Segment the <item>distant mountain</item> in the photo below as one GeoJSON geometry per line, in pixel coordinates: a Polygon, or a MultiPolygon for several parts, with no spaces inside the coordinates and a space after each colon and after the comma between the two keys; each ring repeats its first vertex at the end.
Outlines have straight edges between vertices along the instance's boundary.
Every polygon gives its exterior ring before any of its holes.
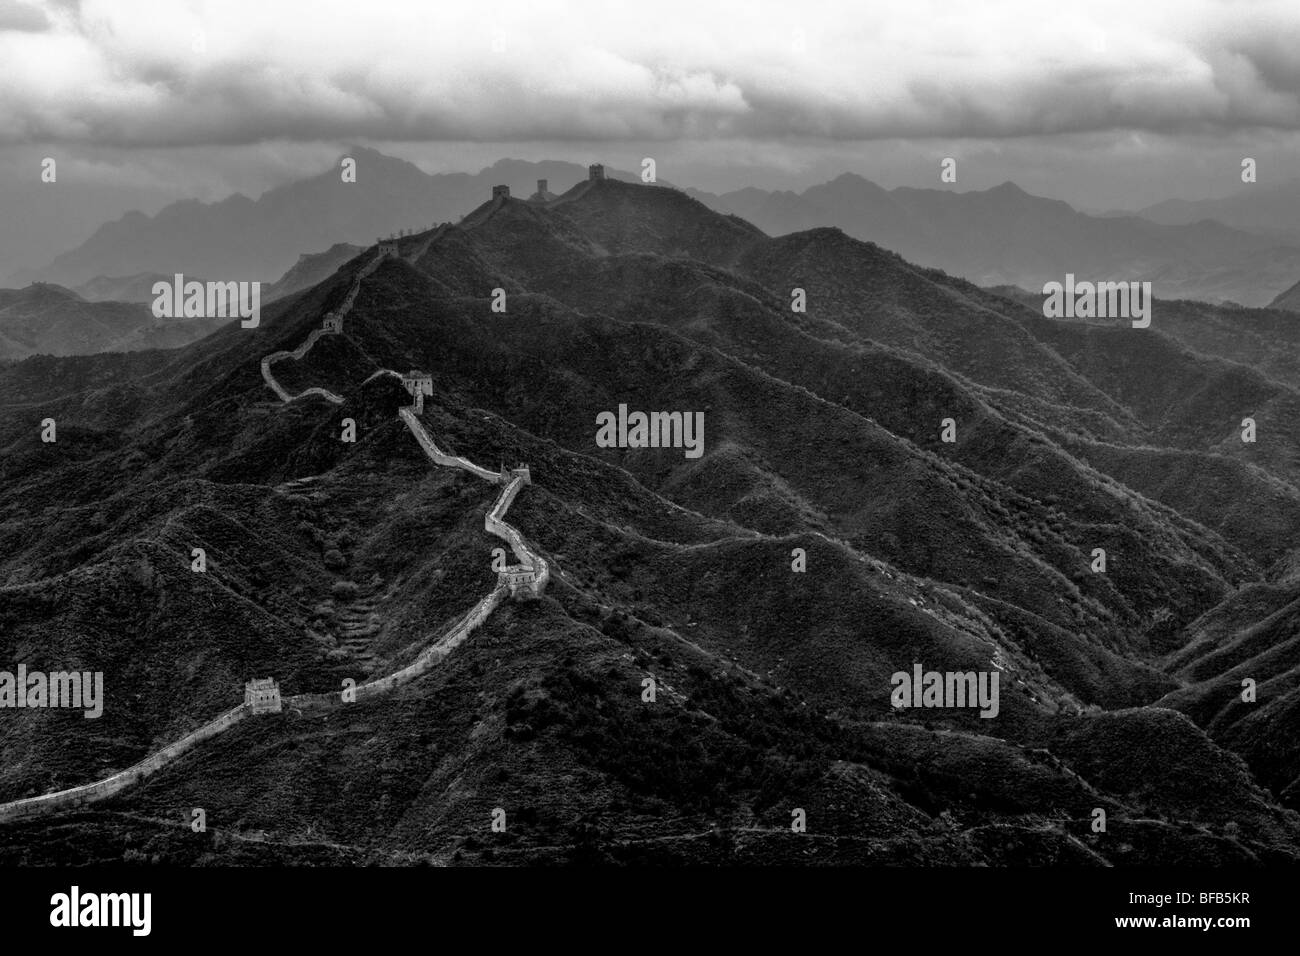
{"type": "Polygon", "coordinates": [[[1209,200],[1168,200],[1142,209],[1136,214],[1153,222],[1171,225],[1184,225],[1210,220],[1244,231],[1274,236],[1300,246],[1300,177],[1277,184],[1242,184],[1231,196],[1209,200]]]}
{"type": "Polygon", "coordinates": [[[14,359],[40,354],[59,356],[178,347],[203,337],[230,320],[224,319],[156,319],[148,305],[130,302],[91,302],[69,289],[50,284],[38,283],[19,289],[0,289],[0,359],[14,359]]]}
{"type": "Polygon", "coordinates": [[[874,242],[920,264],[938,268],[982,285],[1017,285],[1032,290],[1071,272],[1082,279],[1151,280],[1156,296],[1265,305],[1300,272],[1300,246],[1208,222],[1163,226],[1135,216],[1090,216],[1076,211],[1065,202],[1032,196],[1010,182],[985,191],[960,192],[909,188],[885,189],[857,175],[847,174],[799,193],[746,189],[717,196],[691,189],[690,194],[716,210],[741,216],[773,236],[821,226],[834,226],[856,238],[874,242]]]}
{"type": "Polygon", "coordinates": [[[301,254],[298,261],[276,282],[263,289],[263,302],[271,301],[315,285],[333,273],[341,266],[363,251],[363,247],[346,243],[337,243],[324,252],[311,254],[301,254]]]}
{"type": "MultiPolygon", "coordinates": [[[[172,283],[175,275],[165,275],[161,273],[142,273],[121,277],[99,276],[73,287],[73,291],[88,301],[96,302],[107,301],[145,303],[151,303],[155,297],[152,291],[154,284],[160,281],[172,283]]],[[[193,275],[185,278],[204,281],[201,276],[193,275]]]]}
{"type": "Polygon", "coordinates": [[[1270,304],[1270,308],[1282,309],[1296,312],[1300,312],[1300,282],[1297,283],[1278,295],[1270,304]]]}
{"type": "MultiPolygon", "coordinates": [[[[276,281],[263,287],[261,300],[263,304],[316,284],[362,250],[361,246],[338,242],[323,253],[301,253],[298,261],[276,281]]],[[[117,277],[100,276],[74,287],[74,291],[89,302],[107,301],[151,303],[156,299],[153,290],[154,284],[160,281],[172,284],[175,274],[142,273],[136,275],[117,277]]],[[[205,281],[199,275],[186,275],[187,280],[205,281]]]]}
{"type": "MultiPolygon", "coordinates": [[[[857,175],[847,174],[799,193],[747,188],[719,195],[688,189],[687,193],[718,211],[742,217],[773,236],[829,225],[892,250],[911,260],[986,285],[1012,284],[1033,290],[1070,272],[1082,278],[1151,280],[1157,296],[1264,306],[1300,276],[1300,235],[1290,242],[1284,232],[1264,235],[1266,225],[1287,222],[1287,202],[1272,210],[1266,196],[1289,196],[1283,189],[1246,197],[1273,217],[1266,222],[1243,214],[1241,228],[1208,219],[1215,206],[1195,215],[1167,203],[1136,215],[1085,215],[1061,201],[1032,196],[1010,183],[980,192],[903,188],[887,190],[857,175]]],[[[293,267],[301,250],[336,243],[367,245],[380,235],[454,220],[482,203],[496,184],[507,184],[518,199],[533,195],[542,179],[553,196],[586,179],[586,168],[573,163],[503,160],[479,172],[427,175],[411,163],[358,147],[348,154],[357,161],[357,182],[344,184],[337,168],[269,191],[255,201],[238,194],[213,204],[188,201],[172,204],[151,218],[134,212],[100,228],[89,240],[40,269],[21,272],[16,281],[45,280],[85,289],[88,298],[145,301],[140,291],[152,274],[270,282],[293,267]]],[[[633,174],[609,170],[612,180],[638,181],[633,174]]]]}
{"type": "MultiPolygon", "coordinates": [[[[372,243],[377,236],[404,229],[423,230],[438,222],[455,220],[490,196],[492,186],[506,184],[516,196],[526,197],[536,191],[538,179],[548,179],[551,192],[563,191],[587,177],[587,168],[573,163],[503,160],[475,174],[460,173],[428,175],[411,163],[359,146],[346,154],[357,162],[356,183],[344,183],[338,165],[315,176],[272,189],[256,200],[237,194],[212,204],[191,200],[171,204],[152,217],[134,211],[101,227],[82,245],[55,258],[47,267],[16,273],[10,284],[22,285],[38,279],[73,286],[104,276],[172,275],[177,272],[213,280],[272,281],[294,265],[301,251],[336,243],[372,243]]],[[[633,175],[609,169],[609,178],[633,179],[633,175]]]]}
{"type": "MultiPolygon", "coordinates": [[[[152,315],[153,285],[160,280],[170,284],[175,276],[158,273],[145,273],[119,277],[97,277],[74,290],[50,283],[34,283],[22,289],[0,289],[0,361],[40,354],[59,356],[178,347],[190,343],[227,323],[230,319],[157,319],[152,315]]],[[[362,247],[340,242],[322,253],[305,254],[278,280],[263,287],[262,305],[318,284],[361,251],[362,247]]],[[[203,282],[199,276],[186,276],[203,282]]]]}

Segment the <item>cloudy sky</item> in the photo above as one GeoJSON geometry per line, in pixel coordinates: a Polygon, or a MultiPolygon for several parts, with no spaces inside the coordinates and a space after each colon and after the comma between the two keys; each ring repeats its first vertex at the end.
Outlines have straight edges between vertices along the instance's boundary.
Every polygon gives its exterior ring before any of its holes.
{"type": "Polygon", "coordinates": [[[1236,187],[1241,156],[1259,160],[1261,182],[1300,178],[1300,4],[1297,0],[1069,2],[927,2],[707,0],[461,2],[376,0],[118,0],[0,0],[0,211],[23,217],[38,198],[40,158],[55,156],[72,203],[32,225],[21,248],[0,243],[0,256],[43,259],[45,249],[132,207],[151,212],[177,197],[216,199],[236,190],[249,194],[325,169],[348,144],[363,143],[409,159],[428,170],[476,169],[502,157],[602,160],[631,170],[652,155],[664,180],[715,190],[744,186],[800,188],[850,170],[886,185],[938,185],[939,160],[957,157],[960,189],[986,188],[1011,178],[1031,192],[1063,198],[1084,209],[1134,208],[1163,198],[1221,196],[1236,187]]]}

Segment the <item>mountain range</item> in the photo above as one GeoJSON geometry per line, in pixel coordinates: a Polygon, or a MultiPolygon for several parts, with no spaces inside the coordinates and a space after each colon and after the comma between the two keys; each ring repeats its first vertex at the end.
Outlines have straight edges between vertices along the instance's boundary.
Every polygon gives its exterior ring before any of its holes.
{"type": "Polygon", "coordinates": [[[34,355],[66,355],[173,348],[196,340],[224,325],[226,319],[155,319],[148,305],[132,302],[90,302],[71,290],[52,284],[35,283],[22,289],[0,289],[0,361],[18,359],[34,355]]]}
{"type": "MultiPolygon", "coordinates": [[[[48,283],[34,283],[22,289],[0,289],[0,362],[41,354],[57,356],[106,352],[174,348],[195,341],[225,324],[224,318],[154,318],[151,307],[154,282],[173,283],[173,276],[145,273],[117,278],[100,277],[73,290],[48,283]]],[[[303,255],[285,274],[262,290],[261,301],[266,303],[319,282],[360,251],[360,247],[338,244],[323,252],[303,255]]]]}
{"type": "Polygon", "coordinates": [[[1300,245],[1300,187],[1300,178],[1270,184],[1256,183],[1239,185],[1234,193],[1222,198],[1201,200],[1168,200],[1141,209],[1136,214],[1157,224],[1184,225],[1210,220],[1247,232],[1276,236],[1294,245],[1300,245]]]}
{"type": "Polygon", "coordinates": [[[232,323],[179,350],[26,359],[0,371],[0,655],[33,668],[102,670],[108,699],[102,719],[26,709],[3,722],[0,801],[103,778],[232,705],[247,677],[274,674],[287,694],[327,690],[399,667],[490,588],[489,486],[428,462],[393,412],[411,398],[379,369],[426,369],[435,385],[418,419],[444,448],[477,462],[528,462],[533,483],[510,518],[554,568],[542,600],[503,606],[440,666],[398,692],[324,714],[291,712],[247,721],[118,797],[76,814],[75,843],[59,817],[4,825],[0,854],[9,864],[138,859],[166,862],[661,862],[1005,864],[1295,863],[1300,857],[1300,693],[1294,680],[1299,604],[1300,386],[1294,370],[1253,361],[1287,313],[1158,301],[1151,327],[1045,319],[1037,309],[826,227],[776,237],[668,187],[584,181],[547,204],[495,197],[454,224],[400,238],[391,257],[369,247],[314,284],[276,300],[255,330],[232,323]],[[601,448],[594,440],[597,415],[620,406],[703,412],[706,452],[695,460],[672,448],[601,448]],[[1003,681],[999,713],[891,707],[891,674],[995,670],[1003,681]],[[345,329],[275,371],[290,393],[325,388],[343,400],[275,401],[258,369],[262,356],[294,349],[347,301],[345,329]],[[210,831],[196,838],[181,820],[204,806],[210,831]],[[495,807],[513,820],[505,835],[488,827],[495,807]],[[806,811],[808,835],[791,833],[791,810],[806,811]],[[1255,419],[1258,441],[1239,440],[1244,416],[1255,419]],[[57,442],[40,440],[44,419],[58,421],[57,442]],[[206,549],[207,572],[192,572],[194,547],[206,549]]]}
{"type": "MultiPolygon", "coordinates": [[[[1300,200],[1300,188],[1264,187],[1237,200],[1162,204],[1135,214],[1086,215],[1061,201],[1032,196],[1010,182],[984,191],[902,188],[887,190],[853,173],[799,192],[742,189],[718,195],[691,189],[686,192],[718,211],[743,217],[774,237],[826,225],[898,252],[909,260],[985,285],[1011,284],[1035,290],[1070,273],[1093,280],[1151,281],[1157,297],[1264,306],[1295,283],[1300,275],[1300,237],[1281,227],[1300,200]]],[[[503,183],[520,199],[533,194],[538,179],[546,179],[556,194],[586,179],[586,169],[573,163],[502,160],[477,173],[427,174],[411,163],[358,146],[347,153],[356,163],[356,182],[343,182],[342,166],[268,191],[256,200],[237,194],[217,203],[177,202],[151,217],[134,211],[101,227],[88,240],[39,269],[18,271],[10,284],[42,280],[88,290],[88,297],[121,296],[120,281],[104,277],[186,274],[268,282],[291,267],[303,249],[321,249],[333,243],[369,244],[377,236],[453,221],[473,208],[491,187],[503,183]]],[[[635,175],[610,168],[608,177],[622,181],[639,181],[635,175]]]]}
{"type": "MultiPolygon", "coordinates": [[[[294,265],[303,250],[320,249],[339,243],[371,244],[376,237],[400,230],[428,228],[430,223],[453,220],[473,208],[492,185],[509,184],[516,195],[526,196],[535,191],[537,178],[547,178],[561,191],[586,178],[587,169],[571,163],[503,160],[475,174],[459,173],[428,175],[411,163],[357,146],[346,155],[356,163],[355,182],[344,182],[342,166],[267,191],[256,200],[237,193],[215,204],[191,200],[169,204],[153,217],[134,211],[102,226],[88,240],[39,269],[20,270],[7,281],[13,286],[41,280],[73,287],[105,277],[179,273],[227,280],[271,282],[294,265]]],[[[611,168],[610,178],[632,178],[611,168]]]]}
{"type": "Polygon", "coordinates": [[[941,269],[982,285],[1010,284],[1038,290],[1048,281],[1063,281],[1067,272],[1092,281],[1151,281],[1157,297],[1264,306],[1300,276],[1300,240],[1245,231],[1204,217],[1170,225],[1138,215],[1090,216],[1075,210],[1065,202],[1033,196],[1009,182],[989,190],[963,192],[905,187],[887,190],[855,174],[847,174],[799,193],[785,191],[771,192],[750,188],[717,195],[691,190],[691,194],[718,211],[741,216],[774,236],[827,225],[897,252],[912,262],[941,269]]]}

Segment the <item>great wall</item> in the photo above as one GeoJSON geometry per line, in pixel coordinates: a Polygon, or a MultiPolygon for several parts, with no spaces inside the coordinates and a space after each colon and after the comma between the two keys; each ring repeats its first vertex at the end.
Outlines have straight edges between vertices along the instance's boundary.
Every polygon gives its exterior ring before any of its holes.
{"type": "MultiPolygon", "coordinates": [[[[347,690],[280,697],[278,685],[271,679],[253,680],[245,687],[245,701],[126,769],[101,780],[68,789],[0,804],[0,823],[73,810],[113,796],[137,784],[197,746],[252,715],[280,711],[286,707],[297,711],[343,706],[348,702],[381,695],[412,681],[445,659],[506,600],[539,597],[551,577],[547,561],[528,547],[521,534],[503,518],[523,486],[532,482],[528,466],[493,473],[462,457],[449,455],[440,449],[419,420],[425,395],[432,395],[431,376],[416,371],[406,375],[384,368],[367,378],[363,384],[379,376],[396,376],[412,396],[414,402],[396,412],[433,464],[462,469],[486,481],[504,486],[484,521],[485,531],[505,541],[519,563],[498,569],[497,583],[493,589],[405,667],[347,690]]],[[[321,328],[312,331],[297,349],[272,353],[261,360],[262,377],[284,404],[315,394],[334,404],[343,404],[343,398],[323,388],[310,388],[291,396],[271,374],[271,365],[286,358],[301,360],[324,334],[343,334],[343,321],[352,309],[363,279],[373,274],[387,257],[399,255],[396,239],[380,240],[376,256],[359,271],[338,310],[326,314],[321,328]]],[[[418,255],[447,230],[444,223],[422,245],[418,255]]],[[[494,208],[505,200],[494,191],[494,208]]]]}

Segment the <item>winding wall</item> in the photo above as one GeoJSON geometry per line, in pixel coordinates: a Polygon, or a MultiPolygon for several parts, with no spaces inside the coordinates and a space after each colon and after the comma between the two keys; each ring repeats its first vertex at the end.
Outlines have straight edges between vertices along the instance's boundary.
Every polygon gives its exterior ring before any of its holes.
{"type": "MultiPolygon", "coordinates": [[[[325,332],[322,328],[312,331],[304,342],[296,349],[276,352],[266,356],[261,361],[261,372],[265,381],[283,402],[287,403],[311,395],[318,395],[335,404],[342,404],[345,399],[323,388],[308,388],[296,395],[291,395],[280,385],[271,372],[271,367],[274,363],[290,358],[301,361],[325,332]]],[[[346,317],[354,303],[363,279],[371,275],[382,263],[385,256],[377,255],[358,272],[344,300],[336,311],[342,317],[346,317]]]]}
{"type": "MultiPolygon", "coordinates": [[[[220,733],[252,714],[247,704],[240,704],[125,770],[101,780],[65,790],[0,804],[0,822],[39,816],[80,807],[116,795],[175,760],[200,743],[220,733]]],[[[446,658],[508,597],[509,590],[500,583],[440,637],[418,655],[412,663],[392,673],[355,687],[356,700],[382,695],[417,678],[446,658]]],[[[504,516],[526,480],[518,474],[505,485],[485,520],[485,530],[507,541],[520,564],[535,571],[537,578],[535,592],[539,594],[549,579],[548,562],[528,548],[519,532],[504,521],[504,516]]],[[[501,473],[491,472],[462,457],[448,455],[439,448],[409,406],[397,412],[429,459],[440,466],[459,468],[497,485],[505,480],[501,473]]],[[[289,357],[300,360],[325,331],[314,330],[298,349],[268,354],[261,362],[262,376],[285,404],[311,394],[319,394],[337,405],[345,400],[322,388],[312,388],[290,397],[269,372],[273,363],[289,357]]],[[[341,692],[292,695],[281,700],[282,706],[301,709],[337,706],[343,702],[341,692]]],[[[338,313],[345,316],[351,309],[363,279],[374,272],[385,257],[377,256],[359,272],[338,313]]],[[[401,379],[401,374],[383,368],[365,381],[387,373],[401,379]]],[[[499,200],[489,212],[494,212],[504,200],[499,200]]]]}

